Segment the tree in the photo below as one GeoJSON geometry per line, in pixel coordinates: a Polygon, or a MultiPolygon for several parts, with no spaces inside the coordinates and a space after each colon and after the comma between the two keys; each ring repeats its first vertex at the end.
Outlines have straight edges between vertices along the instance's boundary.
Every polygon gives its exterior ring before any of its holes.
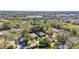
{"type": "Polygon", "coordinates": [[[50,43],[50,48],[56,48],[57,46],[57,42],[54,42],[50,43]]]}
{"type": "Polygon", "coordinates": [[[66,34],[62,33],[58,33],[56,36],[56,38],[59,40],[57,41],[63,44],[65,44],[67,39],[68,39],[68,36],[66,34]]]}
{"type": "Polygon", "coordinates": [[[11,23],[9,22],[4,22],[2,26],[2,30],[7,30],[11,29],[11,23]]]}
{"type": "Polygon", "coordinates": [[[72,28],[71,31],[73,34],[73,35],[77,34],[77,32],[75,28],[72,28]]]}
{"type": "Polygon", "coordinates": [[[46,31],[47,34],[49,35],[53,35],[53,28],[48,28],[46,31]]]}
{"type": "Polygon", "coordinates": [[[41,37],[39,37],[39,48],[48,48],[49,46],[49,42],[46,38],[44,39],[41,37]]]}
{"type": "Polygon", "coordinates": [[[74,45],[70,48],[75,49],[79,49],[79,45],[74,45]]]}

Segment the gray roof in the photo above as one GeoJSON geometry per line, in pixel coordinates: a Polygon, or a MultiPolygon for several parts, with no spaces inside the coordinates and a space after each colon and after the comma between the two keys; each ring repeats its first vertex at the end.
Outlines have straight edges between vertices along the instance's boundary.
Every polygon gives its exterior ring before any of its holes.
{"type": "Polygon", "coordinates": [[[38,34],[37,32],[38,36],[42,36],[46,35],[46,34],[42,32],[38,32],[38,34]]]}

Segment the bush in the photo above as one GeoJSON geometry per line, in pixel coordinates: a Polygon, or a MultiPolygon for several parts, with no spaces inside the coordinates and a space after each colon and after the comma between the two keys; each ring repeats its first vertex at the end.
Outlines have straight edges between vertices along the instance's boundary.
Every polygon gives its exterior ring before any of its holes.
{"type": "Polygon", "coordinates": [[[74,49],[79,49],[79,45],[75,45],[71,48],[74,49]]]}
{"type": "Polygon", "coordinates": [[[54,42],[50,43],[50,48],[56,48],[57,46],[57,42],[54,42]]]}
{"type": "Polygon", "coordinates": [[[6,49],[13,49],[13,45],[8,45],[7,44],[6,49]]]}

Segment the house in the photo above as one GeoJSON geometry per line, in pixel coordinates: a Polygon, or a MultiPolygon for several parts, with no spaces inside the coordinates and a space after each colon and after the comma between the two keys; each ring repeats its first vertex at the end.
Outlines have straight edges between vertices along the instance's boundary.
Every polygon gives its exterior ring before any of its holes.
{"type": "Polygon", "coordinates": [[[41,37],[47,36],[46,35],[46,34],[42,32],[36,32],[35,34],[41,37]]]}

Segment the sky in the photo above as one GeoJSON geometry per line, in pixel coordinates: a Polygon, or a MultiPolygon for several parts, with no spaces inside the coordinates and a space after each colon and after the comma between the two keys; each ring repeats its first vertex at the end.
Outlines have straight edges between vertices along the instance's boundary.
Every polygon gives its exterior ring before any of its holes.
{"type": "Polygon", "coordinates": [[[79,11],[79,1],[77,0],[0,0],[0,10],[12,10],[25,11],[79,11]]]}

